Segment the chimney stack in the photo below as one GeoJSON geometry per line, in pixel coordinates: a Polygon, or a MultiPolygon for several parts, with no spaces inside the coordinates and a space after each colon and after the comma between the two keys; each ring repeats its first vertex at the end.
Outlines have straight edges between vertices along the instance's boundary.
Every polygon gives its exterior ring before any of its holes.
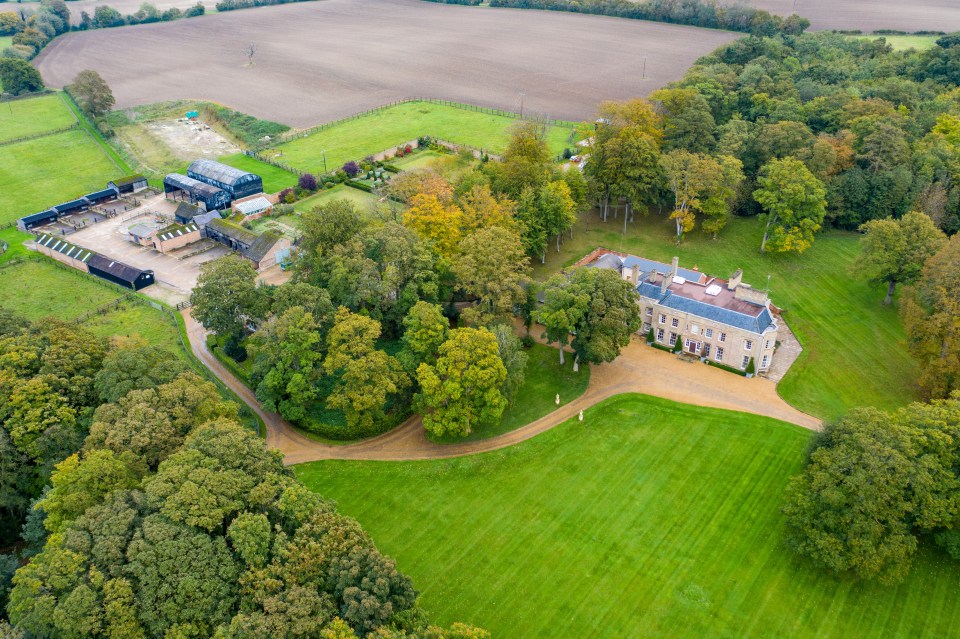
{"type": "Polygon", "coordinates": [[[631,281],[634,286],[637,286],[639,283],[639,264],[635,264],[632,266],[631,277],[631,281]]]}
{"type": "Polygon", "coordinates": [[[676,255],[672,259],[671,280],[676,277],[677,277],[678,273],[679,259],[676,255]]]}
{"type": "Polygon", "coordinates": [[[727,286],[728,290],[735,290],[741,283],[743,274],[742,269],[737,269],[730,277],[727,286]]]}

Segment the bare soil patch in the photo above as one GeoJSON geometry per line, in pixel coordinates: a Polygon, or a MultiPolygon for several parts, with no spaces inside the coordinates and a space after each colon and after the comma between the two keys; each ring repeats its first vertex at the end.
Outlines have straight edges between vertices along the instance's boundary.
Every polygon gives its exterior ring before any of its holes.
{"type": "Polygon", "coordinates": [[[809,19],[813,30],[848,30],[859,29],[866,32],[882,29],[893,29],[911,32],[924,30],[949,31],[960,30],[960,4],[955,0],[916,0],[912,2],[901,0],[741,0],[743,4],[766,10],[772,13],[785,16],[795,13],[809,19]]]}
{"type": "Polygon", "coordinates": [[[177,99],[201,98],[223,103],[243,112],[305,128],[406,97],[426,96],[518,111],[522,92],[525,112],[576,120],[592,116],[599,101],[644,95],[678,78],[699,57],[739,36],[731,33],[665,24],[566,13],[444,5],[416,0],[327,0],[246,10],[174,22],[74,33],[58,38],[35,61],[49,86],[64,86],[82,69],[97,69],[112,87],[119,108],[177,99]],[[255,64],[249,67],[243,49],[247,42],[257,42],[255,64]]]}
{"type": "Polygon", "coordinates": [[[186,161],[190,161],[200,158],[209,158],[214,159],[224,155],[239,153],[241,149],[229,141],[211,127],[201,122],[193,122],[180,119],[152,122],[145,125],[148,130],[165,144],[177,158],[186,161]]]}

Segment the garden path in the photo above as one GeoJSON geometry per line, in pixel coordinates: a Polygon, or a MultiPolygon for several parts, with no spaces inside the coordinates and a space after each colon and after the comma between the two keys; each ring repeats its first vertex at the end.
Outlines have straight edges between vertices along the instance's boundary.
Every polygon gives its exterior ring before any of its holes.
{"type": "MultiPolygon", "coordinates": [[[[210,352],[206,343],[206,330],[194,320],[186,308],[183,314],[192,351],[207,367],[263,419],[266,426],[266,445],[281,450],[288,465],[326,459],[404,461],[460,457],[505,448],[534,437],[562,423],[603,400],[621,393],[642,393],[685,403],[769,416],[813,430],[821,428],[821,421],[792,407],[778,396],[774,381],[758,378],[748,379],[702,364],[684,362],[672,354],[648,347],[636,338],[615,361],[592,367],[590,384],[582,396],[543,417],[515,430],[492,438],[454,444],[437,444],[427,440],[420,416],[413,416],[397,428],[377,437],[348,445],[332,445],[309,439],[277,414],[264,411],[250,389],[227,370],[210,352]]],[[[589,412],[584,419],[584,427],[589,427],[589,412]]]]}

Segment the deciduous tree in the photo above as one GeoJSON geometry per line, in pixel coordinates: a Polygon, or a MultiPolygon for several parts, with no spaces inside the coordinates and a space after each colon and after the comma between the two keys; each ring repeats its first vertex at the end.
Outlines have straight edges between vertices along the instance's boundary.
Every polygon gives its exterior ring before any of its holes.
{"type": "Polygon", "coordinates": [[[864,278],[887,284],[887,293],[883,303],[887,305],[891,304],[897,283],[910,284],[917,280],[926,261],[946,243],[946,237],[926,214],[911,211],[899,220],[887,219],[870,221],[860,227],[864,234],[861,240],[861,251],[854,265],[855,274],[864,278]]]}
{"type": "Polygon", "coordinates": [[[545,327],[544,337],[550,342],[556,342],[559,352],[560,365],[565,364],[564,349],[586,313],[590,298],[589,292],[573,285],[567,277],[560,275],[555,275],[543,287],[544,302],[535,313],[536,321],[545,327]]]}
{"type": "Polygon", "coordinates": [[[76,75],[72,84],[68,85],[67,90],[76,101],[79,107],[92,118],[97,118],[110,112],[115,104],[115,99],[110,88],[96,70],[83,70],[76,75]]]}
{"type": "Polygon", "coordinates": [[[459,284],[467,294],[477,298],[477,304],[463,312],[465,321],[476,325],[485,325],[509,317],[515,304],[519,303],[524,295],[523,284],[529,274],[529,263],[519,239],[513,232],[501,227],[491,227],[476,231],[467,236],[460,245],[459,254],[453,262],[452,269],[459,284]]]}
{"type": "Polygon", "coordinates": [[[771,161],[762,168],[757,180],[759,187],[753,194],[756,200],[766,211],[766,225],[761,246],[761,253],[765,252],[769,245],[770,250],[777,252],[797,251],[802,252],[812,245],[815,233],[820,229],[826,210],[826,192],[821,182],[797,159],[789,157],[771,161]]]}
{"type": "Polygon", "coordinates": [[[182,360],[174,356],[166,349],[141,343],[131,345],[115,346],[104,359],[101,367],[94,380],[95,389],[101,402],[115,402],[132,390],[141,390],[158,386],[169,382],[185,371],[186,367],[182,360]]]}
{"type": "Polygon", "coordinates": [[[256,282],[257,274],[248,260],[236,255],[228,255],[202,265],[197,285],[191,296],[193,317],[205,327],[237,343],[246,333],[248,323],[260,319],[263,314],[263,300],[258,293],[256,282]]]}
{"type": "Polygon", "coordinates": [[[451,331],[448,340],[441,346],[436,364],[421,364],[416,373],[421,390],[416,397],[415,405],[423,416],[424,427],[434,435],[452,434],[464,437],[477,428],[494,423],[500,418],[507,403],[501,391],[508,374],[500,357],[496,337],[485,328],[462,328],[451,331]]]}
{"type": "Polygon", "coordinates": [[[613,361],[629,343],[631,336],[639,330],[641,323],[637,292],[630,282],[621,278],[617,272],[608,269],[578,268],[571,274],[571,286],[589,296],[586,312],[580,318],[576,327],[576,334],[572,346],[580,363],[599,363],[613,361]]]}
{"type": "Polygon", "coordinates": [[[267,410],[274,411],[290,421],[299,422],[305,418],[310,404],[317,396],[315,385],[320,369],[322,335],[312,315],[299,306],[295,306],[269,321],[257,331],[251,339],[256,359],[253,374],[254,379],[258,380],[255,393],[267,410]]]}

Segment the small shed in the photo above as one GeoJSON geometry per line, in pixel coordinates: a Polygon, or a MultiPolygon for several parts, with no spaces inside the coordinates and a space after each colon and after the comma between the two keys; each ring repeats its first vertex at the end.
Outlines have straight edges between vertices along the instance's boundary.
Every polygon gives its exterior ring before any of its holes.
{"type": "Polygon", "coordinates": [[[22,217],[17,222],[18,229],[25,232],[33,229],[37,227],[46,225],[55,222],[59,217],[58,213],[52,209],[22,217]]]}
{"type": "Polygon", "coordinates": [[[201,205],[207,211],[227,208],[232,200],[231,195],[222,189],[200,181],[188,176],[176,173],[166,175],[164,179],[164,192],[173,199],[186,199],[192,203],[201,205]]]}
{"type": "Polygon", "coordinates": [[[115,188],[122,194],[136,193],[149,187],[147,178],[140,174],[133,174],[108,182],[107,186],[115,188]]]}
{"type": "Polygon", "coordinates": [[[84,211],[89,208],[90,204],[85,198],[80,198],[75,200],[64,203],[51,207],[57,213],[58,217],[84,211]]]}
{"type": "Polygon", "coordinates": [[[86,261],[89,273],[106,280],[134,290],[139,290],[154,283],[154,272],[150,270],[144,270],[133,267],[99,254],[94,254],[86,261]]]}
{"type": "Polygon", "coordinates": [[[89,204],[94,205],[114,200],[119,197],[119,189],[113,186],[109,186],[105,189],[88,194],[83,199],[87,200],[89,204]]]}
{"type": "Polygon", "coordinates": [[[181,224],[187,224],[193,221],[195,217],[205,212],[202,209],[187,202],[182,201],[179,202],[174,214],[176,221],[181,224]]]}

